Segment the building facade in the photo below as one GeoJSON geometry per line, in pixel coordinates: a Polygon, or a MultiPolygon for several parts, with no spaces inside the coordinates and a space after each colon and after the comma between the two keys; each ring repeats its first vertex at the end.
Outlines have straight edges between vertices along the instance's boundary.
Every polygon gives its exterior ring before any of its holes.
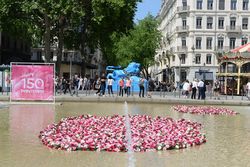
{"type": "Polygon", "coordinates": [[[162,33],[162,39],[160,47],[157,51],[155,58],[156,63],[155,66],[151,68],[152,74],[158,74],[155,76],[159,80],[169,81],[173,82],[177,85],[187,79],[191,82],[194,78],[203,79],[209,82],[213,82],[216,78],[216,74],[218,71],[218,61],[217,56],[232,49],[249,42],[250,29],[249,22],[250,19],[249,0],[162,0],[162,5],[158,17],[160,22],[159,29],[162,33]]]}
{"type": "MultiPolygon", "coordinates": [[[[84,75],[82,69],[83,63],[80,51],[76,50],[73,50],[63,49],[61,67],[60,74],[56,74],[63,77],[68,78],[76,73],[82,75],[84,75]]],[[[92,78],[93,78],[97,75],[101,76],[100,75],[101,73],[104,68],[102,68],[102,54],[100,50],[99,49],[93,50],[87,49],[87,53],[91,58],[91,62],[85,66],[85,75],[87,75],[92,78]]],[[[45,58],[44,59],[45,56],[44,47],[40,46],[42,47],[32,48],[32,54],[31,61],[34,62],[44,62],[45,58]]],[[[52,62],[56,63],[57,59],[57,54],[58,50],[56,44],[55,46],[51,46],[51,58],[50,62],[52,62]]]]}

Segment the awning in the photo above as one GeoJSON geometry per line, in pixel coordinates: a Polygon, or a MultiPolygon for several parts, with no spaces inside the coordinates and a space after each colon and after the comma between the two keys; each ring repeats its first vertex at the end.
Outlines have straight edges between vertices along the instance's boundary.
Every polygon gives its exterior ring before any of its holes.
{"type": "Polygon", "coordinates": [[[246,52],[250,52],[250,43],[246,43],[248,44],[243,45],[232,50],[229,52],[236,53],[241,53],[246,52]]]}

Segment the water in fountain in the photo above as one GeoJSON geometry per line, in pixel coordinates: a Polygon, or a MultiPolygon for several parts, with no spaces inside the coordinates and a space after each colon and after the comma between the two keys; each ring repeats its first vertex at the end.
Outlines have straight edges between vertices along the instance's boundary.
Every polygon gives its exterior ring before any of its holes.
{"type": "Polygon", "coordinates": [[[125,120],[126,134],[127,146],[126,146],[128,150],[128,166],[130,167],[134,167],[135,165],[135,161],[134,152],[132,146],[132,137],[131,133],[130,118],[128,112],[128,106],[126,100],[124,105],[125,115],[125,120]]]}

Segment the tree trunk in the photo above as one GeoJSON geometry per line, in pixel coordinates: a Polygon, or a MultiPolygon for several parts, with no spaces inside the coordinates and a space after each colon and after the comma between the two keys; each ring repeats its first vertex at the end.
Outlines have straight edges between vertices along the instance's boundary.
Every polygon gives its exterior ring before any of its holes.
{"type": "Polygon", "coordinates": [[[45,48],[44,47],[45,55],[45,60],[46,64],[48,62],[50,62],[50,53],[51,55],[50,50],[50,27],[51,29],[50,19],[46,13],[44,14],[45,20],[45,32],[44,36],[45,48]]]}
{"type": "Polygon", "coordinates": [[[87,55],[86,49],[88,45],[88,40],[89,26],[91,25],[92,13],[92,0],[84,0],[83,2],[83,6],[85,13],[84,17],[83,18],[83,25],[81,33],[81,45],[80,49],[82,60],[82,70],[81,70],[83,75],[87,74],[86,73],[86,64],[91,62],[89,60],[89,55],[87,55]]]}
{"type": "Polygon", "coordinates": [[[58,75],[60,75],[60,71],[62,59],[63,50],[64,40],[64,17],[60,17],[59,22],[58,40],[58,46],[57,55],[56,70],[58,75]]]}

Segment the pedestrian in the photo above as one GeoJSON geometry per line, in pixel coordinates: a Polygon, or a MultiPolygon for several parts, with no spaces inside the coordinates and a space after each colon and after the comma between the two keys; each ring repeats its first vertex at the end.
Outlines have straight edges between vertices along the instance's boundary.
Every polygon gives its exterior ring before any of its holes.
{"type": "Polygon", "coordinates": [[[68,89],[70,94],[71,94],[71,80],[69,79],[64,79],[64,85],[65,83],[64,90],[64,94],[68,93],[67,92],[68,89]]]}
{"type": "Polygon", "coordinates": [[[250,80],[249,80],[246,86],[247,96],[248,100],[250,100],[250,80]]]}
{"type": "Polygon", "coordinates": [[[196,99],[196,94],[198,87],[198,81],[199,80],[195,79],[194,80],[192,83],[192,90],[191,99],[196,99]]]}
{"type": "Polygon", "coordinates": [[[149,80],[148,87],[148,95],[147,93],[148,98],[152,98],[152,92],[154,91],[155,87],[154,81],[150,78],[149,80]]]}
{"type": "Polygon", "coordinates": [[[214,97],[215,101],[217,98],[219,100],[220,99],[219,96],[220,88],[220,84],[218,80],[217,79],[214,83],[214,89],[213,87],[214,95],[215,99],[214,97]]]}
{"type": "Polygon", "coordinates": [[[94,94],[99,95],[100,95],[101,87],[101,80],[99,76],[95,82],[95,86],[93,87],[98,91],[94,94]]]}
{"type": "Polygon", "coordinates": [[[198,99],[203,99],[203,95],[204,97],[203,93],[204,95],[204,85],[205,85],[203,81],[204,80],[200,80],[198,83],[198,99]]]}
{"type": "Polygon", "coordinates": [[[72,82],[73,86],[72,86],[74,91],[73,92],[71,95],[72,97],[75,93],[78,98],[78,90],[79,82],[79,78],[77,74],[76,73],[73,79],[73,84],[72,82]]]}
{"type": "Polygon", "coordinates": [[[131,92],[131,86],[132,82],[130,78],[131,77],[127,77],[126,82],[126,88],[127,90],[126,94],[127,92],[127,97],[130,96],[131,92]]]}
{"type": "Polygon", "coordinates": [[[122,96],[123,97],[124,81],[124,79],[122,77],[119,81],[119,96],[122,96]]]}
{"type": "Polygon", "coordinates": [[[103,73],[101,77],[101,87],[100,96],[104,96],[105,95],[106,85],[106,79],[107,79],[104,73],[103,73]]]}
{"type": "Polygon", "coordinates": [[[139,89],[140,89],[139,93],[139,97],[143,97],[144,99],[144,85],[145,81],[144,78],[141,78],[139,81],[139,89]]]}
{"type": "Polygon", "coordinates": [[[188,98],[190,89],[190,85],[188,80],[185,80],[183,84],[183,94],[184,98],[188,98]]]}
{"type": "Polygon", "coordinates": [[[112,96],[114,96],[113,93],[113,89],[112,88],[114,79],[113,81],[113,78],[110,76],[109,75],[108,82],[108,91],[109,97],[111,92],[112,96]]]}

